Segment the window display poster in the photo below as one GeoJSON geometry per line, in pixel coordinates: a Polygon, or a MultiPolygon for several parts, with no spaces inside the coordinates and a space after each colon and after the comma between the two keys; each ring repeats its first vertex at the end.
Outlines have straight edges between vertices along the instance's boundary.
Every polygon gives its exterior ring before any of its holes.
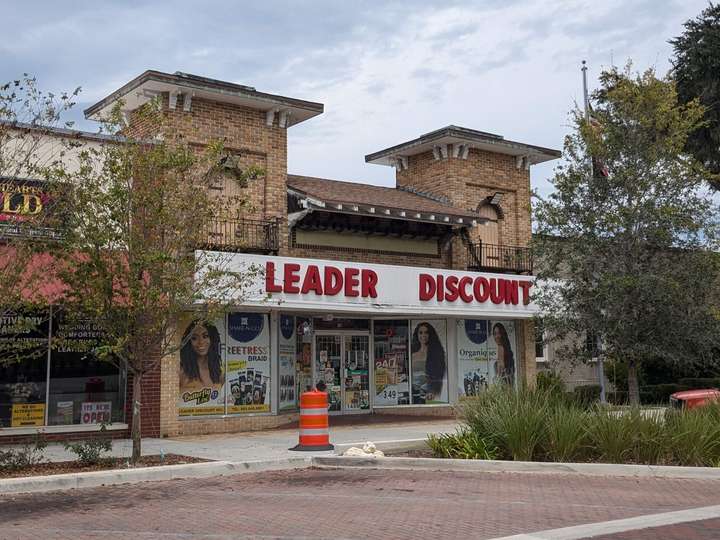
{"type": "Polygon", "coordinates": [[[374,325],[374,369],[375,393],[374,404],[378,406],[409,405],[410,399],[408,340],[409,334],[407,320],[375,320],[374,325]]]}
{"type": "Polygon", "coordinates": [[[112,402],[106,401],[108,402],[83,402],[81,405],[81,424],[96,424],[111,423],[111,418],[112,402]]]}
{"type": "Polygon", "coordinates": [[[225,342],[225,318],[209,322],[188,318],[180,323],[181,337],[178,409],[180,416],[195,416],[225,414],[225,342]]]}
{"type": "Polygon", "coordinates": [[[58,401],[56,404],[56,413],[58,424],[62,425],[65,424],[72,424],[74,415],[74,401],[58,401]]]}
{"type": "Polygon", "coordinates": [[[45,403],[16,403],[12,405],[11,418],[11,427],[17,427],[40,426],[44,425],[45,409],[45,403]]]}
{"type": "Polygon", "coordinates": [[[489,321],[488,326],[489,334],[489,343],[488,347],[490,360],[494,363],[494,372],[497,382],[505,382],[510,384],[514,384],[517,363],[516,352],[517,354],[515,325],[513,321],[504,320],[500,321],[489,321]]]}
{"type": "Polygon", "coordinates": [[[412,404],[448,403],[447,366],[446,325],[445,320],[413,320],[411,324],[412,331],[410,343],[412,378],[412,404]]]}
{"type": "Polygon", "coordinates": [[[227,380],[229,391],[227,413],[270,412],[271,384],[270,359],[270,334],[267,314],[254,313],[232,312],[227,315],[227,345],[226,349],[227,369],[227,380]]]}
{"type": "Polygon", "coordinates": [[[285,410],[297,408],[296,385],[296,322],[294,316],[281,314],[278,321],[279,327],[279,347],[278,351],[279,361],[279,410],[285,410]]]}
{"type": "Polygon", "coordinates": [[[459,390],[458,394],[460,397],[477,395],[495,380],[495,360],[491,360],[489,348],[488,331],[489,321],[480,319],[462,319],[457,321],[457,343],[459,390]]]}

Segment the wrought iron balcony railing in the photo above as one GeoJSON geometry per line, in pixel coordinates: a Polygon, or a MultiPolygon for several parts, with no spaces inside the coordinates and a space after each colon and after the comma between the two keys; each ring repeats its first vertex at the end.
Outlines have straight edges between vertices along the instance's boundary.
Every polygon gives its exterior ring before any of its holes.
{"type": "Polygon", "coordinates": [[[207,238],[205,248],[222,251],[266,253],[276,253],[279,248],[279,226],[277,221],[271,220],[236,219],[217,218],[207,223],[204,236],[207,238]]]}
{"type": "Polygon", "coordinates": [[[472,243],[467,246],[468,250],[468,270],[475,271],[486,271],[506,273],[531,274],[533,269],[533,263],[530,249],[526,247],[498,245],[478,243],[472,243]]]}

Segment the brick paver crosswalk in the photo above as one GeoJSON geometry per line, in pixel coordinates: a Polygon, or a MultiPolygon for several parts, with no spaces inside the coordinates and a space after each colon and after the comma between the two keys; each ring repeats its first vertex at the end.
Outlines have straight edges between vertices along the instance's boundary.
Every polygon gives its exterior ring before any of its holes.
{"type": "MultiPolygon", "coordinates": [[[[345,539],[490,538],[690,508],[720,504],[720,484],[716,481],[648,478],[618,478],[565,475],[358,470],[323,470],[313,469],[257,473],[198,480],[181,480],[59,492],[0,497],[0,539],[48,538],[169,539],[282,538],[345,539]]],[[[718,531],[714,538],[720,538],[717,519],[707,523],[718,531]]],[[[616,538],[641,538],[633,535],[616,538]]]]}

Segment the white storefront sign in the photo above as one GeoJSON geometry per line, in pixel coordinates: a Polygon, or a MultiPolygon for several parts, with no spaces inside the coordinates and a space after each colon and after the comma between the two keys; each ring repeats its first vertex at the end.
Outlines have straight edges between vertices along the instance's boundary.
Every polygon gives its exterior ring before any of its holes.
{"type": "Polygon", "coordinates": [[[198,257],[216,262],[216,267],[235,272],[245,271],[256,275],[240,297],[232,299],[239,306],[273,307],[330,312],[356,312],[377,314],[440,315],[515,318],[529,318],[539,311],[532,299],[533,276],[470,272],[441,269],[256,255],[201,252],[198,257]]]}

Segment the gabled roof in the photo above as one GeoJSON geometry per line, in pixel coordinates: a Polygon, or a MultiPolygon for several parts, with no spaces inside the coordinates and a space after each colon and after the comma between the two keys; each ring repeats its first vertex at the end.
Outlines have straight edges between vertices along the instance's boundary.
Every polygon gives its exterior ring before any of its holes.
{"type": "Polygon", "coordinates": [[[296,175],[288,175],[287,183],[289,191],[305,197],[306,204],[317,209],[334,212],[373,215],[377,217],[422,221],[450,225],[472,225],[478,217],[477,213],[456,207],[430,196],[408,191],[402,189],[296,175]]]}
{"type": "Polygon", "coordinates": [[[472,148],[520,157],[527,157],[530,164],[535,164],[561,157],[561,151],[533,145],[507,140],[503,136],[453,125],[445,127],[425,134],[415,139],[366,155],[365,161],[370,163],[394,166],[397,159],[430,151],[436,146],[455,145],[462,145],[472,148]]]}
{"type": "Polygon", "coordinates": [[[182,94],[185,98],[185,104],[189,103],[193,97],[234,104],[264,111],[289,112],[288,127],[323,113],[323,104],[258,91],[252,87],[185,73],[179,71],[171,74],[149,69],[100,101],[86,109],[84,113],[86,118],[101,119],[109,113],[116,102],[122,99],[124,102],[123,111],[132,111],[146,103],[160,93],[182,94]]]}

